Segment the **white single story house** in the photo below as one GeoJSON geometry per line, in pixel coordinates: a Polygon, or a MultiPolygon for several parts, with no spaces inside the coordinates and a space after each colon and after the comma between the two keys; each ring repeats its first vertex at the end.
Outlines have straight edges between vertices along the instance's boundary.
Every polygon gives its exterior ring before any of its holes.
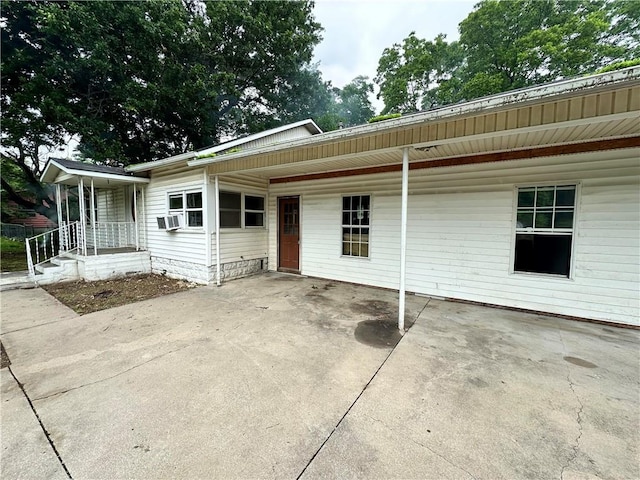
{"type": "MultiPolygon", "coordinates": [[[[404,325],[404,292],[461,300],[635,326],[640,326],[640,67],[532,87],[380,122],[323,133],[310,119],[201,150],[116,170],[51,159],[42,180],[59,185],[82,183],[81,222],[81,245],[64,243],[68,233],[60,232],[62,251],[75,250],[75,258],[104,257],[110,266],[117,265],[116,256],[143,255],[145,264],[138,263],[138,271],[152,271],[201,283],[217,283],[267,269],[400,290],[399,327],[404,325]],[[132,250],[109,255],[108,247],[132,250]],[[118,229],[121,241],[109,240],[118,229]]],[[[59,202],[63,225],[70,222],[59,202]]]]}

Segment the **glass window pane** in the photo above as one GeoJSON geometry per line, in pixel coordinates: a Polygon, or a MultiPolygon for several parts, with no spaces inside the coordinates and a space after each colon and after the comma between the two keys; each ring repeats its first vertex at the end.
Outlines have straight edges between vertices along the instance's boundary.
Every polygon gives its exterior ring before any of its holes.
{"type": "Polygon", "coordinates": [[[182,194],[178,195],[170,195],[169,198],[169,208],[170,210],[177,209],[182,209],[183,207],[183,198],[182,194]]]}
{"type": "Polygon", "coordinates": [[[363,225],[369,225],[370,216],[370,212],[368,210],[364,212],[364,216],[360,223],[363,225]]]}
{"type": "Polygon", "coordinates": [[[220,208],[239,210],[241,209],[241,193],[225,192],[220,192],[220,208]]]}
{"type": "Polygon", "coordinates": [[[350,255],[351,253],[351,246],[349,242],[343,242],[343,246],[342,253],[344,255],[350,255]]]}
{"type": "Polygon", "coordinates": [[[351,197],[343,197],[343,210],[350,210],[350,203],[351,197]]]}
{"type": "Polygon", "coordinates": [[[538,229],[539,228],[552,228],[552,212],[541,212],[537,211],[535,217],[535,223],[534,227],[538,229]]]}
{"type": "Polygon", "coordinates": [[[525,211],[518,211],[517,216],[517,221],[516,228],[524,228],[533,227],[533,211],[523,210],[525,211]]]}
{"type": "Polygon", "coordinates": [[[343,228],[343,241],[350,241],[351,237],[350,232],[350,228],[343,228]]]}
{"type": "Polygon", "coordinates": [[[573,228],[573,211],[556,211],[555,216],[555,221],[554,228],[573,228]]]}
{"type": "Polygon", "coordinates": [[[241,218],[240,211],[234,211],[224,210],[220,212],[220,227],[225,228],[241,228],[241,218]]]}
{"type": "Polygon", "coordinates": [[[361,207],[366,210],[369,210],[370,208],[370,196],[366,195],[361,197],[361,207]]]}
{"type": "Polygon", "coordinates": [[[351,224],[354,225],[360,225],[360,221],[358,217],[358,212],[356,211],[352,211],[351,214],[351,224]]]}
{"type": "Polygon", "coordinates": [[[556,206],[573,206],[575,203],[575,187],[559,187],[556,194],[556,206]]]}
{"type": "Polygon", "coordinates": [[[264,214],[262,213],[249,212],[245,212],[245,226],[249,227],[260,226],[264,226],[264,214]]]}
{"type": "Polygon", "coordinates": [[[345,225],[349,225],[350,217],[350,216],[349,212],[344,212],[342,216],[342,224],[345,225]]]}
{"type": "Polygon", "coordinates": [[[264,197],[245,195],[245,210],[253,210],[264,211],[264,197]]]}
{"type": "Polygon", "coordinates": [[[369,229],[367,228],[362,228],[361,231],[361,240],[364,242],[368,243],[369,241],[369,229]]]}
{"type": "Polygon", "coordinates": [[[552,207],[554,203],[554,190],[556,189],[552,188],[539,188],[537,192],[536,207],[552,207]]]}
{"type": "Polygon", "coordinates": [[[571,247],[572,235],[519,234],[516,235],[515,259],[514,267],[515,271],[554,274],[569,276],[570,267],[571,247]]]}
{"type": "Polygon", "coordinates": [[[532,207],[534,204],[535,190],[518,190],[518,207],[532,207]]]}
{"type": "Polygon", "coordinates": [[[203,215],[202,211],[191,211],[187,212],[187,220],[188,218],[187,226],[192,227],[199,227],[203,226],[203,215]]]}
{"type": "Polygon", "coordinates": [[[186,195],[187,199],[187,208],[202,208],[202,196],[201,192],[198,192],[194,193],[189,193],[186,195]]]}

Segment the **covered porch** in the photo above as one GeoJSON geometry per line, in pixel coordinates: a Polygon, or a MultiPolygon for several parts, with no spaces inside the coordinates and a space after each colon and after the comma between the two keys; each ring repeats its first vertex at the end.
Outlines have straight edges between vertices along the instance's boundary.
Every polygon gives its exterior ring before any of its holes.
{"type": "MultiPolygon", "coordinates": [[[[55,186],[58,228],[28,239],[26,247],[29,271],[32,276],[75,262],[79,277],[92,280],[147,269],[140,265],[140,259],[149,257],[146,251],[146,235],[144,225],[144,205],[145,185],[150,181],[146,178],[126,173],[123,168],[97,165],[62,159],[50,159],[40,180],[55,186]],[[89,264],[107,266],[104,272],[95,272],[87,278],[85,266],[89,264]],[[96,262],[97,257],[110,256],[107,262],[96,262]],[[122,263],[123,271],[112,267],[122,263]],[[128,265],[134,256],[136,266],[128,265]]],[[[65,273],[64,278],[75,276],[75,267],[65,273]]]]}

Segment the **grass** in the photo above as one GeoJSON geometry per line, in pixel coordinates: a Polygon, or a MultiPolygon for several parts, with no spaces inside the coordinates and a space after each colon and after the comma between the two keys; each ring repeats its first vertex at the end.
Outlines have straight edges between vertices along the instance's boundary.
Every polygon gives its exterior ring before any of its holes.
{"type": "Polygon", "coordinates": [[[2,272],[10,272],[28,270],[25,246],[25,242],[13,240],[5,237],[0,237],[0,264],[2,272]]]}

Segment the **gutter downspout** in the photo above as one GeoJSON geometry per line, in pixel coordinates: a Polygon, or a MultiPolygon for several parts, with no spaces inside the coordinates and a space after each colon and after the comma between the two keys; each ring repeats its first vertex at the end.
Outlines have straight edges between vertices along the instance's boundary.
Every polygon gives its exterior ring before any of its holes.
{"type": "Polygon", "coordinates": [[[221,279],[220,250],[220,213],[219,202],[220,198],[219,191],[219,178],[217,174],[215,177],[215,203],[216,207],[215,218],[216,251],[216,282],[217,286],[221,286],[221,279]]]}
{"type": "Polygon", "coordinates": [[[399,296],[398,328],[401,334],[405,334],[404,321],[405,310],[406,272],[406,259],[407,227],[408,186],[408,180],[409,166],[408,162],[409,152],[408,146],[403,149],[402,187],[401,220],[401,234],[400,257],[400,273],[399,296]]]}

